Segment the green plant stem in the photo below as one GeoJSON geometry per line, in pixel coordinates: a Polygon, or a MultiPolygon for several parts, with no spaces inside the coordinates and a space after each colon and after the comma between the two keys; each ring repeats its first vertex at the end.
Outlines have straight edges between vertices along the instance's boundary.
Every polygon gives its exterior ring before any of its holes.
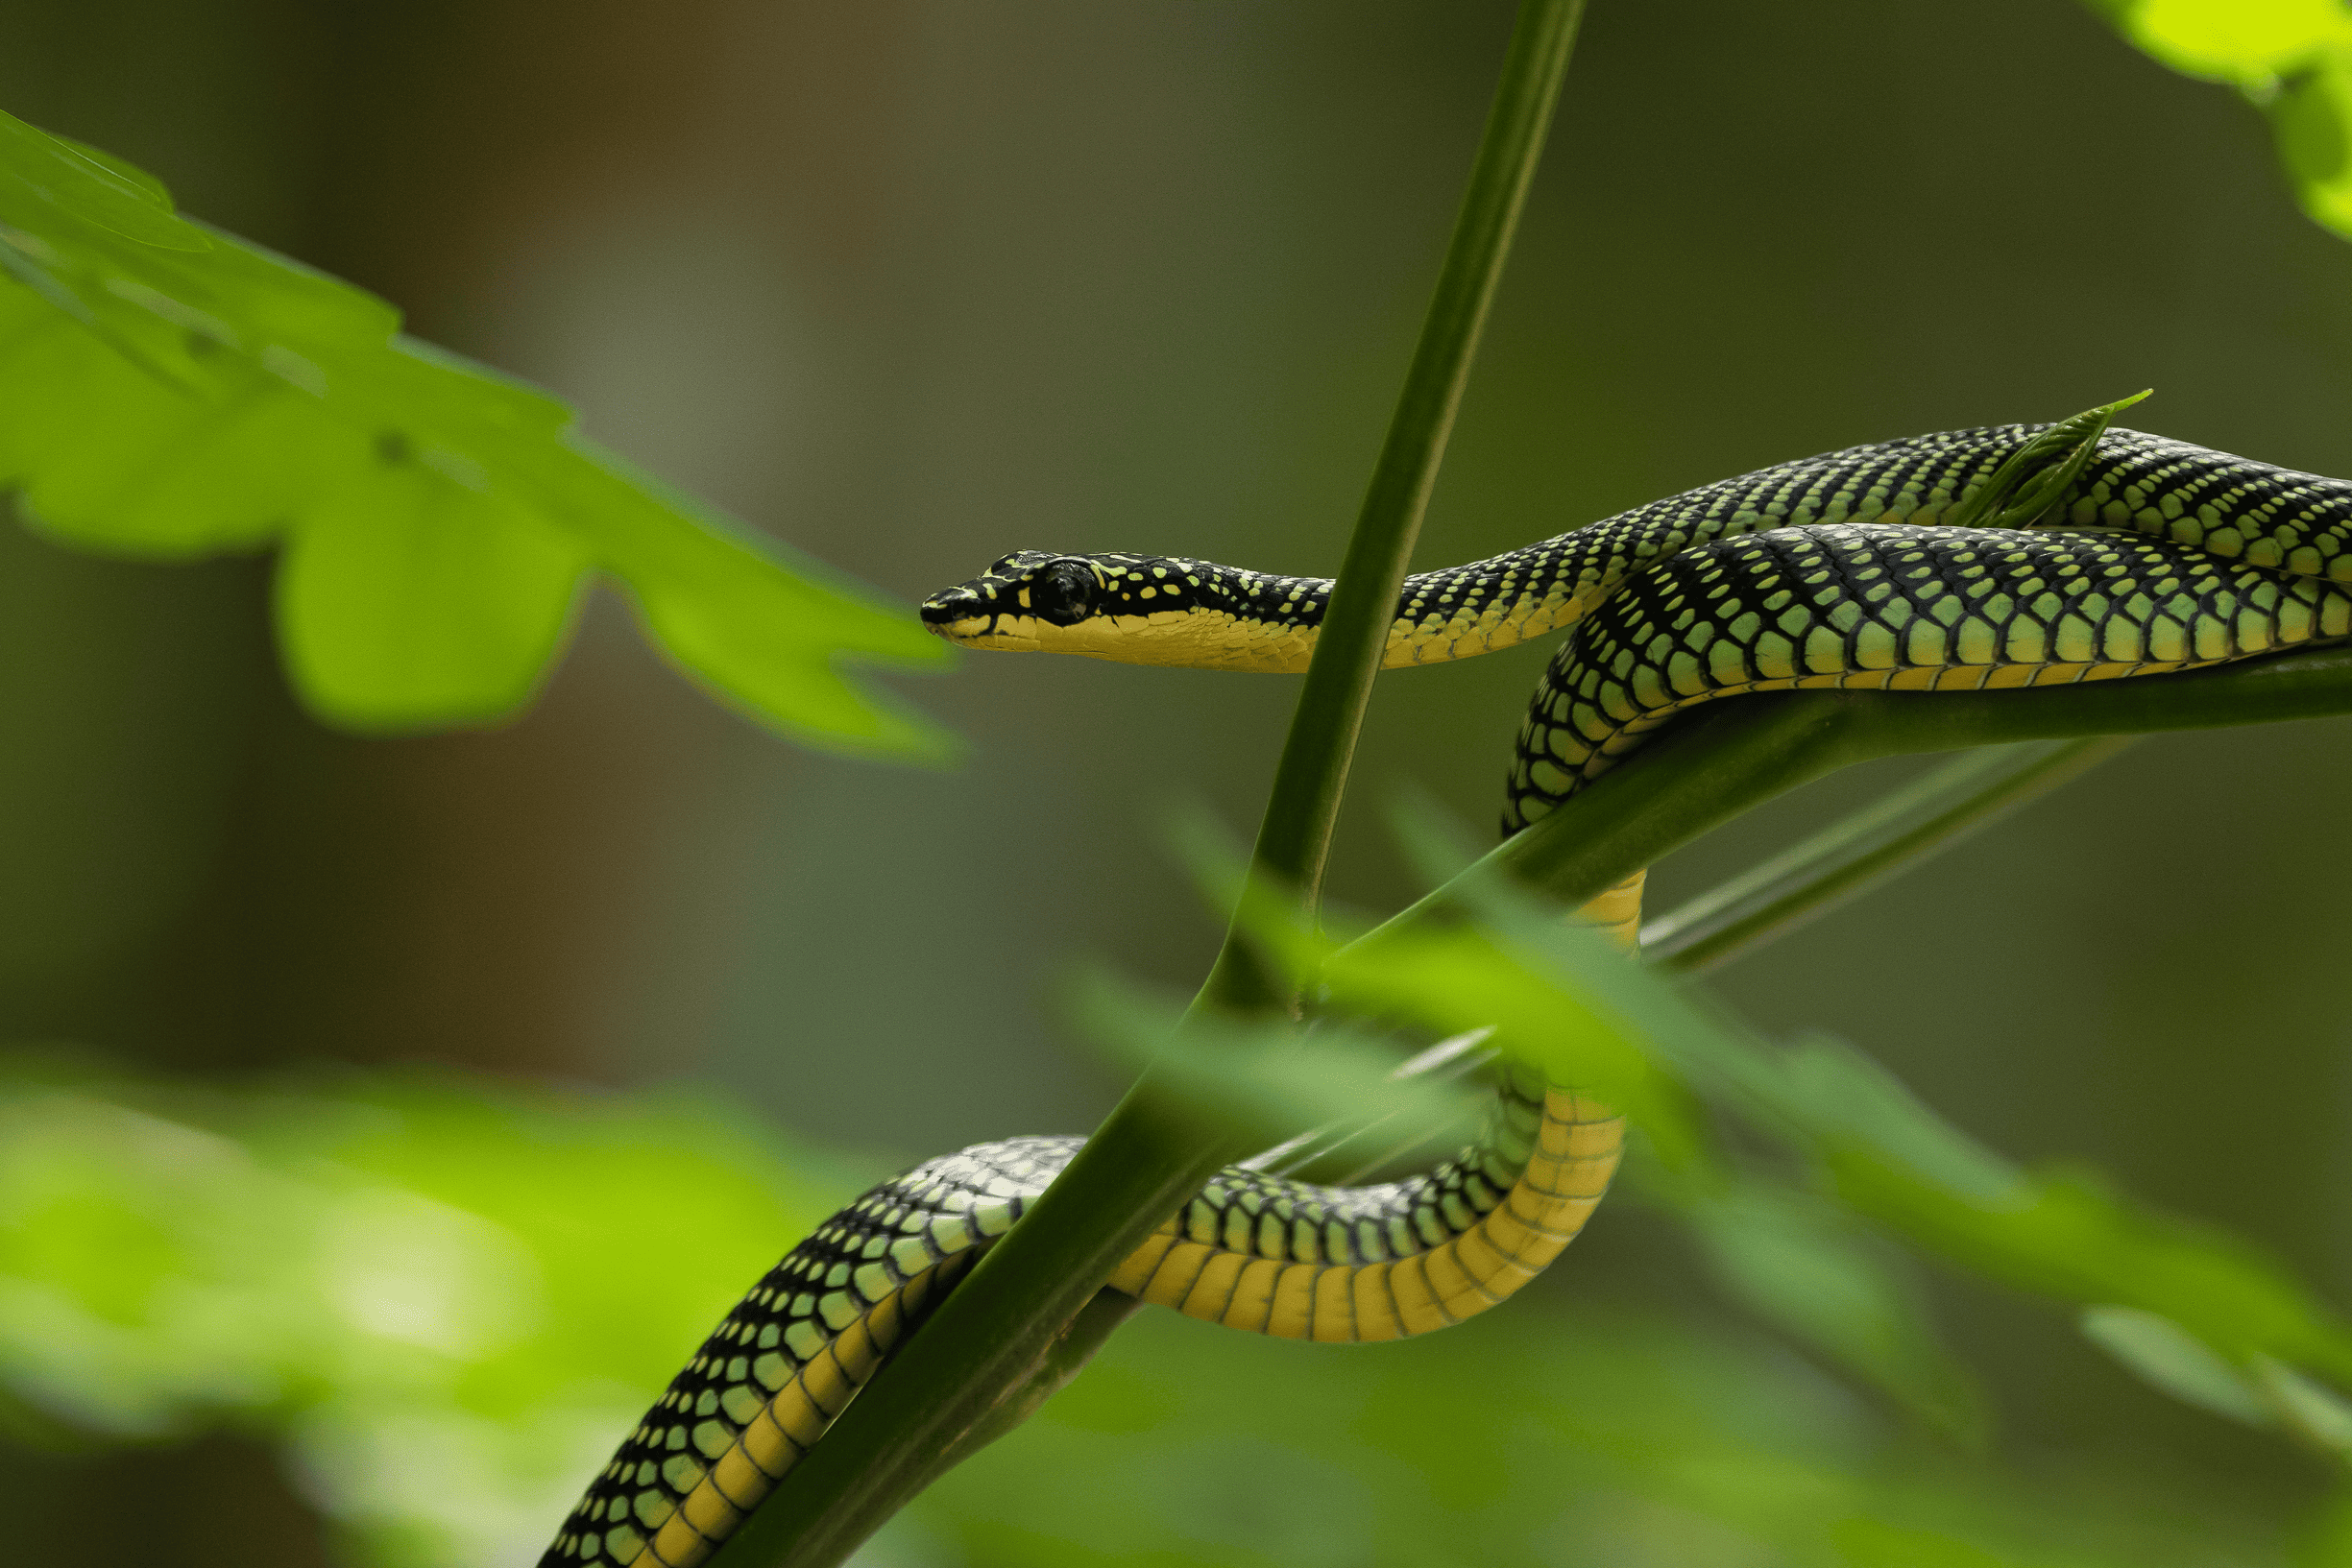
{"type": "Polygon", "coordinates": [[[1537,824],[1491,851],[1473,867],[1357,940],[1363,947],[1422,921],[1458,917],[1464,878],[1494,870],[1564,903],[1580,903],[1763,801],[1847,765],[1881,757],[2023,741],[2225,727],[2352,713],[2352,646],[2340,645],[2181,674],[2001,692],[1913,694],[1872,692],[1771,693],[1699,709],[1537,824]]]}
{"type": "Polygon", "coordinates": [[[2132,736],[2097,736],[2056,742],[2027,742],[1967,753],[1644,927],[1642,956],[1668,971],[1702,974],[1763,945],[1956,843],[2009,812],[2083,774],[2134,742],[2132,736]]]}
{"type": "Polygon", "coordinates": [[[1099,1290],[1055,1338],[1037,1365],[1012,1395],[989,1411],[987,1416],[951,1442],[925,1480],[925,1485],[1018,1426],[1079,1374],[1119,1327],[1145,1305],[1141,1300],[1108,1289],[1099,1290]]]}
{"type": "MultiPolygon", "coordinates": [[[[1354,751],[1425,510],[1551,118],[1581,18],[1584,0],[1524,0],[1446,257],[1392,422],[1335,584],[1280,760],[1252,856],[1254,869],[1271,882],[1294,889],[1310,915],[1318,908],[1328,852],[1354,751]]],[[[1210,1003],[1249,1008],[1277,1000],[1278,989],[1235,929],[1229,929],[1201,996],[1210,1003]]]]}
{"type": "MultiPolygon", "coordinates": [[[[1013,1231],[996,1243],[795,1469],[790,1480],[726,1546],[730,1561],[820,1568],[838,1563],[948,1463],[1012,1425],[1074,1370],[1117,1319],[1107,1312],[1064,1334],[1120,1262],[1218,1168],[1246,1152],[1213,1116],[1184,1104],[1147,1073],[1013,1231]]],[[[1584,0],[1524,0],[1451,244],[1397,408],[1340,571],[1275,779],[1253,857],[1259,869],[1314,905],[1347,769],[1417,533],[1566,67],[1584,0]]],[[[1279,1003],[1281,993],[1238,936],[1230,932],[1196,1005],[1258,1008],[1279,1003]]]]}

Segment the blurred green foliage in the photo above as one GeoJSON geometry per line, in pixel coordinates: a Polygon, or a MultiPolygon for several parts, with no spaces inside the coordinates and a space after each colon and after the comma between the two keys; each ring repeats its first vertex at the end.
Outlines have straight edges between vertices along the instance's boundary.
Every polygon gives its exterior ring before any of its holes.
{"type": "Polygon", "coordinates": [[[1211,1014],[1179,1030],[1185,1011],[1183,1000],[1137,986],[1105,973],[1089,971],[1072,986],[1069,1003],[1076,1026],[1134,1071],[1154,1068],[1174,1102],[1220,1122],[1239,1137],[1267,1144],[1284,1140],[1321,1123],[1372,1126],[1395,1121],[1411,1125],[1443,1122],[1465,1112],[1468,1097],[1444,1078],[1398,1076],[1395,1041],[1336,1021],[1326,1021],[1302,1037],[1288,1022],[1211,1014]]]}
{"type": "Polygon", "coordinates": [[[145,1442],[227,1424],[275,1436],[319,1503],[387,1564],[523,1561],[680,1357],[758,1273],[856,1185],[848,1165],[806,1154],[704,1100],[608,1100],[422,1077],[290,1081],[239,1090],[126,1079],[67,1063],[17,1060],[0,1077],[0,1372],[20,1408],[12,1424],[20,1437],[59,1429],[145,1442]]]}
{"type": "Polygon", "coordinates": [[[2340,0],[2090,0],[2130,41],[2175,71],[2234,85],[2269,117],[2282,161],[2308,214],[2335,232],[2352,239],[2352,13],[2340,0]]]}
{"type": "MultiPolygon", "coordinates": [[[[786,1144],[704,1099],[566,1096],[450,1077],[341,1075],[228,1087],[122,1077],[83,1064],[18,1058],[0,1073],[0,1368],[18,1442],[70,1431],[146,1443],[225,1424],[279,1441],[303,1488],[372,1563],[459,1568],[523,1562],[680,1356],[788,1243],[850,1193],[861,1162],[786,1144]]],[[[871,1550],[874,1563],[1205,1564],[1432,1563],[1790,1564],[2254,1564],[2279,1559],[2220,1496],[2154,1498],[2099,1474],[2018,1476],[1905,1434],[1829,1379],[1754,1336],[1532,1298],[1439,1337],[1363,1352],[1263,1341],[1152,1313],[1031,1425],[950,1478],[871,1550]]]]}
{"type": "MultiPolygon", "coordinates": [[[[2352,1327],[2273,1262],[2226,1235],[2148,1211],[2084,1171],[2023,1172],[1941,1118],[1863,1053],[1823,1037],[1782,1049],[1758,1040],[1705,998],[1654,967],[1627,964],[1608,941],[1474,870],[1455,882],[1477,923],[1401,922],[1353,936],[1306,929],[1275,897],[1245,893],[1241,916],[1275,957],[1340,1006],[1444,1032],[1491,1025],[1496,1046],[1558,1082],[1577,1083],[1636,1111],[1642,1187],[1684,1215],[1730,1291],[1935,1426],[1968,1439],[1980,1419],[1968,1380],[1918,1309],[1916,1290],[1863,1235],[1858,1218],[1950,1265],[2086,1309],[2096,1340],[2163,1391],[2183,1397],[2180,1364],[2198,1368],[2189,1403],[2340,1449],[2352,1410],[2295,1365],[2352,1384],[2352,1327]],[[1734,1149],[1779,1146],[1778,1167],[1734,1149]],[[2178,1356],[2157,1355],[2156,1337],[2183,1347],[2178,1356]],[[2230,1385],[2228,1398],[2211,1395],[2214,1375],[2230,1385]],[[2145,1331],[2119,1337],[2123,1320],[2145,1331]]],[[[1416,832],[1424,863],[1441,860],[1440,833],[1424,823],[1416,832]]],[[[1230,858],[1208,877],[1229,892],[1239,881],[1230,858]]]]}
{"type": "Polygon", "coordinates": [[[1893,1568],[2221,1563],[2276,1561],[2275,1550],[2217,1497],[2158,1498],[2095,1475],[2027,1477],[1973,1463],[1894,1432],[1831,1381],[1761,1341],[1655,1316],[1549,1306],[1497,1315],[1381,1353],[1345,1350],[1321,1357],[1152,1313],[1140,1316],[1094,1367],[1020,1434],[943,1480],[885,1552],[920,1532],[946,1537],[974,1564],[1231,1564],[1238,1568],[1338,1568],[1349,1564],[1607,1564],[1611,1568],[1758,1568],[1771,1564],[1893,1568]]]}
{"type": "Polygon", "coordinates": [[[395,731],[501,721],[528,703],[567,638],[584,579],[594,570],[626,585],[649,636],[678,663],[743,712],[812,744],[934,760],[948,748],[936,727],[841,674],[843,658],[929,665],[948,653],[909,616],[803,556],[755,536],[577,436],[570,410],[544,393],[398,332],[399,315],[383,301],[177,214],[161,184],[130,165],[0,114],[0,269],[14,286],[0,286],[0,478],[19,489],[27,519],[63,543],[151,559],[185,559],[282,542],[276,615],[290,678],[320,717],[361,730],[395,731]]]}

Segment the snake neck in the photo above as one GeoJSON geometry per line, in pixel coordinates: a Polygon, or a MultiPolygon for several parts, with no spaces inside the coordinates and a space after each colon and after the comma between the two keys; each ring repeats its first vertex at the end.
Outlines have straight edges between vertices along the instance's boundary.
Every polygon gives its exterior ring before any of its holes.
{"type": "MultiPolygon", "coordinates": [[[[1937,433],[1831,452],[1723,480],[1490,558],[1410,576],[1402,582],[1382,658],[1386,667],[1445,663],[1498,650],[1572,627],[1636,574],[1666,559],[1738,534],[1817,523],[1904,520],[1932,522],[1989,480],[2006,454],[2043,426],[2014,425],[1937,433]]],[[[949,639],[976,647],[1069,653],[1122,663],[1277,673],[1304,671],[1319,639],[1334,583],[1326,578],[1273,574],[1188,558],[1126,554],[1060,556],[1022,551],[977,579],[935,595],[922,607],[927,625],[949,639]]]]}
{"type": "MultiPolygon", "coordinates": [[[[968,613],[947,635],[968,646],[1073,654],[1118,663],[1261,673],[1302,673],[1309,664],[1328,609],[1332,579],[1266,573],[1190,558],[1098,554],[1059,559],[1083,565],[1093,575],[1097,612],[1071,625],[1055,625],[1013,611],[996,617],[968,613]]],[[[1583,530],[1485,561],[1410,576],[1402,586],[1383,654],[1384,668],[1444,662],[1500,649],[1570,626],[1619,583],[1631,565],[1610,562],[1599,536],[1583,530]]],[[[988,592],[993,586],[983,579],[954,593],[988,592]]]]}
{"type": "MultiPolygon", "coordinates": [[[[2049,425],[2012,424],[1934,433],[1830,452],[1725,479],[1491,558],[1406,577],[1388,629],[1382,663],[1388,667],[1452,662],[1572,628],[1637,576],[1666,562],[1749,533],[1846,524],[1939,524],[1993,485],[2005,461],[2049,425]]],[[[1072,653],[1120,663],[1268,672],[1302,672],[1312,656],[1329,605],[1331,579],[1267,573],[1187,558],[1125,554],[1061,556],[1031,551],[1008,556],[979,578],[933,595],[921,609],[927,626],[948,639],[978,648],[1072,653]]],[[[2004,529],[2063,527],[2137,533],[2254,567],[2352,583],[2352,483],[2276,468],[2131,429],[2108,428],[2070,483],[2035,519],[2000,524],[2004,529]]]]}

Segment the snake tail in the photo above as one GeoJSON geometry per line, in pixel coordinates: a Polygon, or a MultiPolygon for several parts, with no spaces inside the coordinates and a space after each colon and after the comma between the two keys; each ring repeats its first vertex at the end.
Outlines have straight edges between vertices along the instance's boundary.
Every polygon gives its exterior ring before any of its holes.
{"type": "MultiPolygon", "coordinates": [[[[540,1568],[699,1565],[771,1491],[983,1250],[1007,1231],[1080,1146],[1081,1139],[1028,1137],[984,1144],[926,1163],[867,1192],[789,1252],[738,1304],[625,1440],[564,1524],[540,1568]]],[[[1456,1157],[1400,1181],[1355,1187],[1319,1187],[1237,1167],[1225,1169],[1120,1266],[1110,1287],[1202,1319],[1282,1339],[1370,1343],[1434,1331],[1499,1304],[1535,1277],[1574,1238],[1605,1193],[1622,1148],[1623,1122],[1603,1106],[1504,1069],[1485,1131],[1456,1157]]]]}

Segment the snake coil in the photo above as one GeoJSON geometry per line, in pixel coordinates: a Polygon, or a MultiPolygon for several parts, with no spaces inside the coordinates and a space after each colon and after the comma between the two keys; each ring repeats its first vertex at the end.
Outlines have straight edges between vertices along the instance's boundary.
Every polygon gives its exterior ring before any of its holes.
{"type": "MultiPolygon", "coordinates": [[[[1502,816],[1506,836],[1551,810],[1680,711],[1723,696],[1770,689],[1977,690],[2162,674],[2352,635],[2352,485],[2110,425],[2116,403],[2052,425],[2008,425],[1922,435],[1782,464],[1653,503],[1504,555],[1407,579],[1383,656],[1389,667],[1458,660],[1566,629],[1521,725],[1502,816]]],[[[923,1316],[1068,1162],[1080,1139],[1016,1137],[929,1161],[871,1190],[798,1244],[739,1303],[626,1439],[565,1523],[541,1568],[694,1568],[764,1498],[923,1316]]],[[[1486,1131],[1460,1154],[1404,1181],[1327,1188],[1229,1167],[1156,1231],[1108,1283],[1195,1316],[1284,1338],[1365,1342],[1428,1332],[1488,1308],[1522,1287],[1570,1242],[1606,1190],[1622,1146],[1622,1123],[1605,1107],[1505,1069],[1486,1131]]],[[[932,631],[966,645],[1239,670],[1302,671],[1312,652],[1332,584],[1168,556],[1017,552],[921,606],[932,631]]],[[[1639,912],[1638,874],[1583,912],[1630,939],[1639,912]]]]}

